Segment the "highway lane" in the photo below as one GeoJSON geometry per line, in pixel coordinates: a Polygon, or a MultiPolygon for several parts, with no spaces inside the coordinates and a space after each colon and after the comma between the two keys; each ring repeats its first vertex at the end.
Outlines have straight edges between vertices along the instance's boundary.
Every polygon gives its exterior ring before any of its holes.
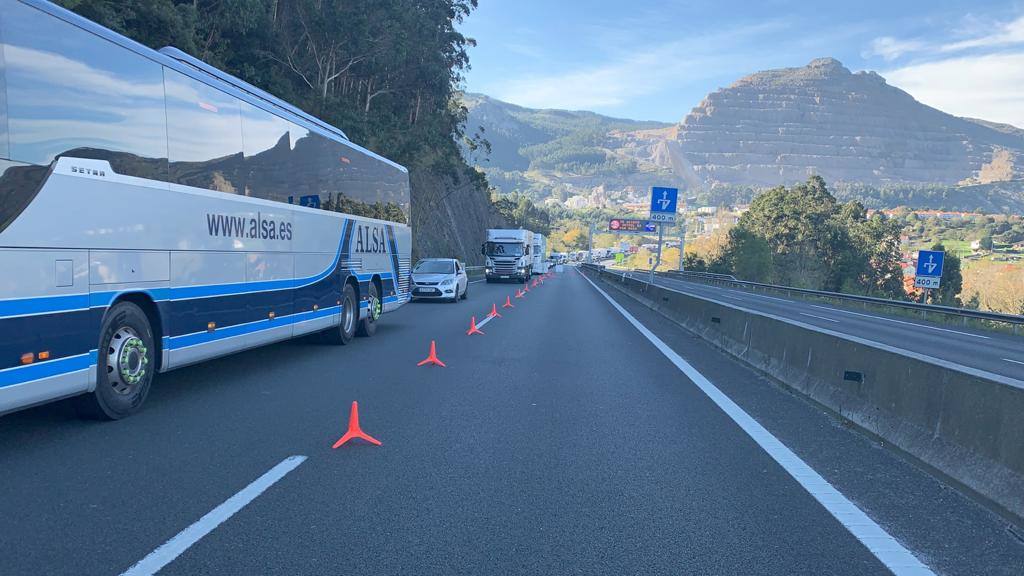
{"type": "MultiPolygon", "coordinates": [[[[657,276],[655,283],[663,286],[720,302],[727,305],[743,307],[850,335],[1014,379],[1024,386],[1024,337],[951,325],[933,323],[909,317],[891,316],[871,310],[851,309],[794,298],[788,298],[667,277],[657,276]]],[[[647,274],[632,274],[646,282],[647,274]]]]}
{"type": "MultiPolygon", "coordinates": [[[[570,271],[538,288],[483,327],[486,336],[465,337],[469,314],[482,315],[516,286],[473,284],[469,302],[413,304],[386,318],[376,338],[340,348],[293,341],[163,375],[145,411],[123,422],[98,424],[77,422],[63,404],[44,407],[0,418],[0,468],[4,475],[0,532],[6,551],[2,574],[118,574],[291,455],[308,459],[169,564],[161,574],[274,574],[331,573],[394,574],[680,574],[884,574],[881,563],[576,273],[570,271]],[[343,433],[351,400],[360,401],[362,426],[385,445],[329,447],[343,433]],[[448,368],[416,368],[432,338],[448,368]]],[[[946,574],[1014,574],[1024,563],[1024,549],[996,517],[857,433],[829,422],[818,409],[781,391],[660,319],[623,302],[733,398],[929,565],[946,574]]]]}

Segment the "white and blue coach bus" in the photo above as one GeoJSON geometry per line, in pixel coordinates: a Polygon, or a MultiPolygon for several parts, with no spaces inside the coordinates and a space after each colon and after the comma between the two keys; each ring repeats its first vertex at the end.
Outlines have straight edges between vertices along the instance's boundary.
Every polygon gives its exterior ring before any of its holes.
{"type": "Polygon", "coordinates": [[[155,373],[252,347],[319,331],[336,343],[348,343],[356,333],[372,335],[380,315],[407,303],[411,231],[406,224],[411,203],[406,169],[350,142],[343,132],[262,91],[170,47],[156,52],[59,7],[37,0],[0,0],[0,413],[71,395],[83,413],[104,419],[128,416],[143,403],[155,373]]]}

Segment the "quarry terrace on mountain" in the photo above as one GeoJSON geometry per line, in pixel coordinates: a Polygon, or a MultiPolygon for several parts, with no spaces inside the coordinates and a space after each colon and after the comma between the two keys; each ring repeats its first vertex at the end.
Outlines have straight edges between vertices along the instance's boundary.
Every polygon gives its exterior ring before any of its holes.
{"type": "Polygon", "coordinates": [[[676,125],[609,118],[588,112],[526,109],[473,93],[464,96],[469,111],[468,130],[482,126],[493,147],[489,158],[471,158],[501,191],[528,190],[536,197],[613,196],[622,204],[641,198],[651,182],[682,186],[695,192],[727,188],[764,188],[803,181],[818,174],[830,183],[870,186],[946,186],[952,191],[941,196],[955,199],[950,209],[1005,209],[1018,212],[1024,200],[1024,131],[1007,125],[954,116],[921,103],[874,72],[851,72],[834,58],[819,58],[802,67],[761,71],[739,79],[731,85],[711,92],[676,125]]]}

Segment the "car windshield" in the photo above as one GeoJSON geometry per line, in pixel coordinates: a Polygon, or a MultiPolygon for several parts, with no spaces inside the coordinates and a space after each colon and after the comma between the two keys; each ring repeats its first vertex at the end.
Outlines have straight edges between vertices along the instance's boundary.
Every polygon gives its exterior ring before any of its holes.
{"type": "Polygon", "coordinates": [[[426,260],[417,264],[412,273],[421,274],[451,274],[455,273],[454,264],[452,260],[426,260]]]}
{"type": "Polygon", "coordinates": [[[486,247],[486,252],[488,256],[523,256],[523,245],[519,243],[507,242],[487,242],[486,247]]]}

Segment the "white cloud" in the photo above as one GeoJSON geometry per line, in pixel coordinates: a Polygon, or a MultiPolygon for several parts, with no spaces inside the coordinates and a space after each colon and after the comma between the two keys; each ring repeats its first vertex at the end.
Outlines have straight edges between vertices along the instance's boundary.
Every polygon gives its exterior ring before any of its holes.
{"type": "Polygon", "coordinates": [[[872,41],[869,49],[862,53],[863,57],[868,58],[874,56],[879,56],[888,61],[894,60],[907,53],[919,51],[927,47],[924,42],[917,40],[902,40],[888,36],[876,38],[872,41]]]}
{"type": "Polygon", "coordinates": [[[596,66],[562,74],[535,75],[509,79],[491,89],[496,97],[519,105],[530,107],[584,109],[615,107],[626,103],[632,98],[656,92],[662,88],[674,70],[680,67],[679,63],[667,66],[657,55],[665,53],[666,49],[659,49],[619,62],[596,66]]]}
{"type": "Polygon", "coordinates": [[[997,25],[995,31],[969,39],[942,45],[939,51],[946,52],[951,52],[977,48],[991,48],[1024,43],[1024,15],[1008,23],[997,25]]]}
{"type": "Polygon", "coordinates": [[[968,116],[1024,127],[1024,52],[966,56],[910,65],[881,73],[891,84],[907,91],[920,101],[943,111],[960,116],[968,116]]]}
{"type": "Polygon", "coordinates": [[[482,91],[502,100],[526,107],[577,109],[608,109],[623,106],[638,97],[657,93],[685,79],[691,81],[709,77],[721,70],[747,65],[751,72],[757,70],[748,53],[717,50],[724,45],[738,45],[786,29],[788,22],[771,20],[714,33],[690,36],[686,39],[655,44],[642,45],[636,33],[627,27],[614,29],[593,27],[587,35],[589,42],[607,47],[610,56],[604,62],[567,71],[527,75],[505,79],[482,87],[482,91]]]}

